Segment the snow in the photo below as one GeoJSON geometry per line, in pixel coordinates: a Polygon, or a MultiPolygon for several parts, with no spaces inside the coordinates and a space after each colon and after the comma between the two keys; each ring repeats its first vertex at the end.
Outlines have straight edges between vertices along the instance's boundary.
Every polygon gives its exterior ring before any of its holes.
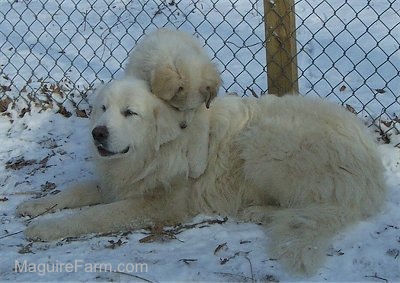
{"type": "MultiPolygon", "coordinates": [[[[262,226],[214,216],[199,215],[179,231],[174,228],[154,239],[149,230],[144,230],[108,235],[89,235],[76,239],[67,239],[48,243],[28,242],[20,232],[25,228],[30,219],[15,217],[15,208],[22,201],[62,189],[77,181],[95,178],[89,146],[89,119],[72,116],[68,118],[56,113],[60,108],[55,104],[47,109],[33,108],[20,118],[21,109],[8,109],[9,116],[0,115],[0,251],[0,281],[166,281],[312,281],[316,282],[327,281],[400,281],[400,137],[395,130],[391,132],[391,143],[378,145],[386,170],[386,177],[389,190],[384,208],[378,215],[355,225],[336,235],[327,254],[326,264],[311,278],[291,276],[281,268],[279,261],[270,257],[266,244],[268,233],[262,226]],[[147,272],[115,272],[96,270],[85,272],[82,267],[73,272],[48,272],[44,275],[28,272],[15,272],[15,260],[39,266],[46,263],[59,266],[102,263],[111,265],[114,270],[120,265],[133,267],[139,263],[147,264],[147,272]]],[[[121,75],[127,54],[141,35],[143,27],[148,31],[165,24],[179,26],[183,29],[193,31],[193,27],[185,19],[198,26],[195,34],[216,52],[216,61],[227,66],[223,73],[224,88],[241,93],[254,81],[256,91],[266,89],[262,63],[266,60],[263,48],[258,42],[263,38],[262,5],[260,1],[236,1],[235,6],[238,12],[228,12],[233,5],[228,1],[183,1],[177,6],[145,1],[49,1],[43,4],[39,1],[0,1],[0,12],[8,11],[11,4],[14,9],[1,24],[0,39],[6,43],[1,48],[0,62],[4,73],[12,77],[12,91],[6,95],[17,96],[26,84],[28,91],[39,90],[46,84],[63,81],[62,90],[65,94],[73,88],[83,91],[98,83],[121,75]],[[218,37],[199,11],[205,14],[224,38],[218,37]],[[241,64],[254,56],[245,73],[241,64]],[[174,15],[168,20],[164,13],[168,11],[174,15]],[[18,21],[18,14],[23,14],[23,21],[18,21]],[[256,29],[250,36],[249,27],[256,29]],[[18,52],[11,51],[11,47],[17,47],[18,52]],[[73,44],[68,44],[69,38],[73,38],[73,44]],[[35,14],[42,24],[35,21],[35,14]]],[[[334,93],[326,94],[335,101],[338,97],[360,110],[362,104],[368,104],[365,111],[359,114],[362,118],[369,113],[375,117],[381,113],[383,107],[387,108],[387,113],[399,113],[400,106],[395,97],[400,87],[398,68],[400,64],[400,52],[395,38],[400,38],[400,3],[396,1],[368,1],[373,8],[363,9],[366,4],[361,1],[352,1],[350,7],[344,0],[328,1],[330,5],[314,0],[298,1],[297,16],[308,26],[298,29],[299,51],[299,67],[304,75],[300,81],[301,92],[313,95],[326,91],[324,86],[335,86],[334,93]],[[372,90],[383,87],[387,92],[379,97],[372,90]],[[385,13],[380,19],[385,25],[380,24],[373,9],[385,13]],[[370,30],[378,41],[363,33],[371,25],[370,30]],[[329,18],[334,13],[340,14],[341,21],[329,18]],[[361,21],[353,19],[356,14],[363,16],[361,21]],[[338,90],[343,83],[347,86],[345,91],[338,90]],[[317,32],[316,39],[311,39],[311,33],[317,32]],[[352,71],[352,64],[357,64],[357,71],[352,71]],[[323,76],[323,82],[313,86],[323,76]],[[316,15],[310,15],[314,8],[316,15]],[[351,96],[356,93],[358,100],[351,96]],[[329,28],[333,35],[324,29],[329,28]]],[[[72,101],[80,102],[79,94],[73,92],[72,101]]],[[[73,113],[74,106],[66,100],[66,108],[73,113]]],[[[1,76],[0,84],[9,85],[10,81],[1,76]]],[[[62,103],[66,98],[61,94],[56,100],[62,103]]],[[[83,101],[80,107],[89,109],[83,101]]]]}
{"type": "MultiPolygon", "coordinates": [[[[153,282],[164,281],[249,281],[253,278],[259,281],[277,280],[282,281],[304,280],[317,281],[372,281],[375,275],[391,281],[398,281],[400,277],[399,251],[400,247],[400,150],[392,145],[400,142],[400,136],[393,136],[393,143],[379,146],[387,170],[386,174],[389,190],[385,207],[379,215],[349,228],[336,236],[327,254],[327,262],[316,275],[310,278],[295,277],[288,274],[280,267],[279,261],[269,258],[266,246],[268,232],[261,226],[249,223],[238,223],[232,218],[221,224],[203,224],[158,241],[142,243],[138,241],[148,236],[149,230],[136,231],[128,234],[121,233],[110,236],[89,235],[75,240],[64,240],[47,243],[31,243],[25,239],[21,233],[0,239],[1,259],[0,269],[1,279],[24,281],[95,280],[140,280],[129,275],[106,272],[86,272],[78,268],[77,272],[50,272],[43,275],[25,272],[14,273],[15,260],[22,264],[24,260],[32,264],[48,263],[52,264],[99,263],[110,264],[115,268],[120,264],[147,263],[148,272],[132,273],[153,282]],[[121,244],[112,249],[107,247],[114,243],[121,240],[121,244]],[[225,243],[224,247],[215,252],[218,246],[225,243]]],[[[0,197],[9,199],[1,202],[0,211],[2,228],[0,235],[21,231],[25,228],[28,218],[15,217],[15,207],[21,202],[43,193],[47,181],[55,184],[55,190],[61,190],[70,184],[80,180],[93,178],[93,168],[89,148],[90,138],[88,128],[89,119],[74,117],[66,118],[50,109],[40,113],[34,108],[31,114],[27,114],[22,118],[16,118],[13,123],[3,116],[0,123],[2,147],[0,158],[4,164],[9,161],[19,164],[18,160],[22,157],[35,162],[16,169],[0,167],[0,197]],[[44,166],[39,162],[50,155],[44,166]]],[[[202,215],[195,218],[191,223],[199,223],[208,219],[214,220],[222,217],[202,215]]]]}

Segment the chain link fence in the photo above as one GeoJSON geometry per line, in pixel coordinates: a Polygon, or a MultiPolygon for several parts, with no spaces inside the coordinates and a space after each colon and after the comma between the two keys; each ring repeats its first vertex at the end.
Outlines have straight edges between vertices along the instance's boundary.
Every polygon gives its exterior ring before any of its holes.
{"type": "MultiPolygon", "coordinates": [[[[104,0],[12,0],[0,2],[0,111],[4,113],[9,105],[24,105],[26,112],[33,104],[44,109],[54,107],[64,114],[74,111],[81,116],[85,116],[88,110],[87,97],[99,83],[109,81],[122,75],[129,53],[142,36],[160,27],[173,27],[193,33],[205,47],[221,71],[223,80],[222,92],[235,92],[242,95],[268,93],[266,59],[266,45],[263,4],[274,5],[276,0],[265,1],[249,0],[152,0],[148,1],[104,0]]],[[[295,9],[298,82],[300,94],[327,97],[342,104],[352,111],[366,118],[384,132],[390,129],[397,131],[400,108],[399,94],[400,86],[400,0],[355,1],[347,0],[295,0],[295,9]]]]}

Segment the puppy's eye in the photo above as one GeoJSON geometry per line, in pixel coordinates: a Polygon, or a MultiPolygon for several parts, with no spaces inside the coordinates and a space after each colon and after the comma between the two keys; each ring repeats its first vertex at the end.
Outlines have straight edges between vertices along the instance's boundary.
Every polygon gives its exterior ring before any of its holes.
{"type": "Polygon", "coordinates": [[[124,111],[123,114],[125,117],[132,116],[134,116],[139,115],[137,113],[128,109],[124,111]]]}
{"type": "Polygon", "coordinates": [[[183,91],[185,89],[181,86],[177,89],[176,93],[179,93],[183,91]]]}
{"type": "Polygon", "coordinates": [[[105,113],[106,109],[105,105],[102,105],[102,109],[105,113]]]}

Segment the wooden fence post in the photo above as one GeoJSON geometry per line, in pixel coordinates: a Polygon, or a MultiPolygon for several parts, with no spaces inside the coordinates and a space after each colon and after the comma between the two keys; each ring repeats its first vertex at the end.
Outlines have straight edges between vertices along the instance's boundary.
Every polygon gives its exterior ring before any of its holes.
{"type": "Polygon", "coordinates": [[[264,0],[264,12],[265,34],[266,44],[267,66],[268,90],[269,94],[274,94],[281,96],[287,93],[298,94],[298,88],[297,53],[296,42],[295,7],[294,0],[264,0]]]}

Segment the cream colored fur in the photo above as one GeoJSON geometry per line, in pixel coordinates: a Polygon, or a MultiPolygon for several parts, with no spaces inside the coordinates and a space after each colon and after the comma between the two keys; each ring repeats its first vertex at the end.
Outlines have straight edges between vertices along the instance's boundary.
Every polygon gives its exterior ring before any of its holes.
{"type": "MultiPolygon", "coordinates": [[[[127,77],[139,78],[147,82],[152,93],[165,101],[172,106],[185,113],[176,123],[184,127],[191,123],[194,113],[205,105],[208,108],[211,102],[217,95],[221,82],[220,74],[215,64],[211,62],[210,58],[197,40],[193,36],[181,31],[162,28],[151,33],[145,36],[134,49],[131,54],[125,71],[127,77]]],[[[208,155],[208,136],[205,131],[203,136],[197,134],[196,138],[202,140],[198,147],[187,152],[190,155],[195,154],[208,155]]],[[[189,175],[196,178],[206,169],[197,163],[191,164],[189,175]]],[[[204,126],[208,127],[205,120],[197,125],[192,125],[192,127],[204,126]]],[[[192,161],[196,157],[191,157],[192,161]]]]}
{"type": "Polygon", "coordinates": [[[171,108],[149,92],[141,81],[131,80],[114,82],[100,92],[94,106],[93,126],[108,126],[110,134],[107,148],[115,152],[120,152],[129,145],[129,152],[106,158],[95,153],[99,179],[97,183],[89,183],[66,190],[56,195],[24,203],[17,208],[20,214],[37,215],[56,204],[58,209],[96,204],[68,214],[44,220],[39,218],[25,230],[26,237],[47,240],[90,233],[109,232],[141,228],[161,222],[166,225],[184,221],[199,213],[218,213],[247,221],[262,222],[268,230],[267,234],[271,256],[279,259],[290,271],[310,274],[316,271],[323,263],[327,246],[333,235],[350,224],[376,213],[383,203],[385,192],[382,164],[375,145],[362,124],[355,116],[338,106],[318,99],[310,99],[297,96],[276,97],[267,95],[258,99],[229,96],[216,98],[211,109],[201,108],[195,113],[193,123],[184,131],[175,125],[183,113],[171,108]],[[196,135],[202,135],[205,130],[209,135],[209,155],[205,158],[195,154],[189,157],[188,150],[202,145],[194,143],[196,135]],[[197,178],[187,178],[191,162],[190,158],[196,158],[196,162],[206,162],[205,171],[197,178]],[[127,108],[137,112],[137,116],[124,117],[121,113],[127,108]],[[207,127],[192,126],[198,121],[208,120],[207,127]]]}
{"type": "Polygon", "coordinates": [[[135,48],[130,56],[126,71],[127,76],[133,76],[148,82],[152,93],[164,100],[169,104],[182,111],[192,111],[205,103],[209,104],[212,99],[216,97],[221,81],[217,67],[211,61],[209,57],[197,41],[191,36],[184,32],[176,30],[171,30],[163,28],[151,33],[143,38],[135,48]]]}

